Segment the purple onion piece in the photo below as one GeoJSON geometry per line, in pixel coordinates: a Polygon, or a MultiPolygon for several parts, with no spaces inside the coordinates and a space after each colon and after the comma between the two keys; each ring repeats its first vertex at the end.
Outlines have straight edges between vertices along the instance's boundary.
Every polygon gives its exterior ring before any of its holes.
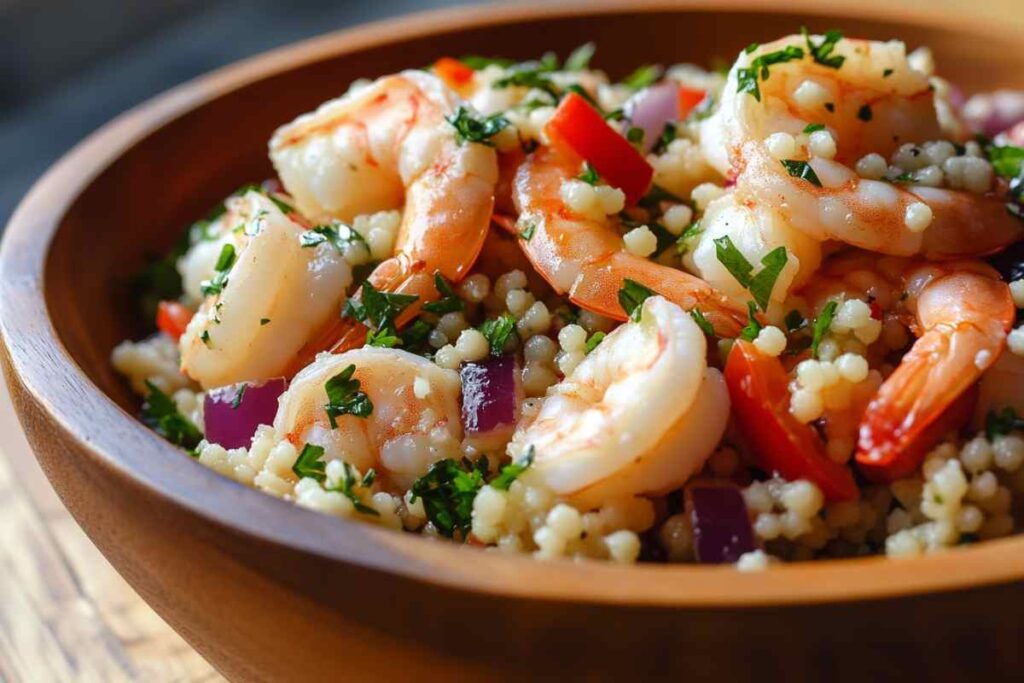
{"type": "Polygon", "coordinates": [[[982,133],[989,137],[993,137],[1002,132],[1006,131],[1018,123],[1024,120],[1024,91],[1001,90],[993,92],[974,95],[963,106],[962,115],[970,130],[982,133]]]}
{"type": "Polygon", "coordinates": [[[518,417],[520,397],[519,376],[516,358],[513,354],[463,364],[460,371],[462,382],[462,422],[467,436],[476,436],[512,429],[518,417]]]}
{"type": "Polygon", "coordinates": [[[278,407],[278,398],[287,389],[287,381],[283,378],[275,378],[260,382],[244,382],[210,390],[206,393],[204,401],[204,419],[206,440],[228,448],[248,447],[258,425],[273,423],[278,407]]]}
{"type": "Polygon", "coordinates": [[[624,106],[624,114],[632,126],[641,128],[644,132],[643,148],[646,153],[653,148],[662,134],[666,123],[679,120],[679,88],[676,83],[666,81],[641,90],[630,98],[624,106]]]}
{"type": "Polygon", "coordinates": [[[686,491],[687,504],[693,526],[695,554],[699,562],[708,564],[735,563],[744,553],[752,551],[756,548],[747,509],[740,490],[735,485],[709,484],[691,484],[686,491]]]}

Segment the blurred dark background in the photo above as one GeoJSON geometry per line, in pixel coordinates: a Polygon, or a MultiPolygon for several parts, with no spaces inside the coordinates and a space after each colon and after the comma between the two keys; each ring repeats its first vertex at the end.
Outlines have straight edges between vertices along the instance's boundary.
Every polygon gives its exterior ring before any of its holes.
{"type": "Polygon", "coordinates": [[[181,0],[0,0],[0,233],[19,200],[39,175],[67,149],[117,114],[178,83],[244,57],[303,38],[394,15],[463,3],[467,0],[181,0]]]}

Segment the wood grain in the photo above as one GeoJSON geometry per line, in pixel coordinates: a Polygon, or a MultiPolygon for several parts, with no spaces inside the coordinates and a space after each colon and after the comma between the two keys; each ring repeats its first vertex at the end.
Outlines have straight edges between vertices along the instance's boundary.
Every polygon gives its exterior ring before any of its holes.
{"type": "Polygon", "coordinates": [[[14,415],[6,388],[0,383],[0,681],[101,681],[113,683],[121,681],[219,681],[221,677],[136,594],[89,540],[59,500],[36,463],[14,415]]]}

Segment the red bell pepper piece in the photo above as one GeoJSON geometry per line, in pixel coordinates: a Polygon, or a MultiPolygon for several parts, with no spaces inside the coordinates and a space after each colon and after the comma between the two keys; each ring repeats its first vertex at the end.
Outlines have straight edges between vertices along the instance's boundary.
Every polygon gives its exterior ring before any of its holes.
{"type": "Polygon", "coordinates": [[[545,130],[552,143],[570,150],[588,162],[610,186],[619,188],[625,193],[627,204],[634,204],[642,198],[650,186],[653,175],[653,169],[639,152],[621,135],[610,127],[601,114],[581,96],[571,91],[562,101],[547,124],[545,130]]]}
{"type": "Polygon", "coordinates": [[[679,112],[679,120],[685,119],[689,113],[703,101],[706,95],[705,91],[686,87],[680,84],[678,92],[679,112]]]}
{"type": "Polygon", "coordinates": [[[460,61],[450,57],[442,57],[436,61],[433,65],[434,72],[451,87],[457,89],[471,80],[474,74],[474,70],[460,61]]]}
{"type": "Polygon", "coordinates": [[[823,451],[823,444],[813,428],[796,420],[789,411],[788,376],[778,359],[762,353],[750,342],[738,340],[730,352],[724,373],[736,422],[760,468],[770,473],[778,473],[787,480],[806,479],[815,483],[829,501],[857,499],[859,491],[850,469],[829,459],[823,451]]]}
{"type": "Polygon", "coordinates": [[[179,340],[194,315],[192,311],[180,303],[173,301],[160,301],[157,308],[156,323],[159,330],[169,336],[175,341],[179,340]]]}

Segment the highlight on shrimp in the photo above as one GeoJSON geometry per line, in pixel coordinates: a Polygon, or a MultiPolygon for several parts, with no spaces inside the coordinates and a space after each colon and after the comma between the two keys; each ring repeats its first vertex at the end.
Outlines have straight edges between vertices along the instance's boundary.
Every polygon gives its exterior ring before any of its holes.
{"type": "Polygon", "coordinates": [[[975,94],[966,108],[957,85],[941,78],[942,56],[886,37],[800,32],[764,43],[728,47],[737,57],[726,73],[691,65],[642,65],[619,82],[600,70],[594,44],[521,62],[487,56],[441,57],[429,67],[365,79],[276,130],[268,144],[275,177],[235,192],[189,230],[174,251],[143,274],[145,315],[157,324],[153,337],[117,346],[111,361],[142,397],[141,419],[204,465],[249,487],[325,514],[537,559],[694,562],[757,570],[779,562],[868,555],[914,556],[1015,533],[1024,525],[1024,326],[1018,323],[1024,303],[1024,150],[1016,146],[1023,121],[983,118],[987,94],[975,94]]]}

